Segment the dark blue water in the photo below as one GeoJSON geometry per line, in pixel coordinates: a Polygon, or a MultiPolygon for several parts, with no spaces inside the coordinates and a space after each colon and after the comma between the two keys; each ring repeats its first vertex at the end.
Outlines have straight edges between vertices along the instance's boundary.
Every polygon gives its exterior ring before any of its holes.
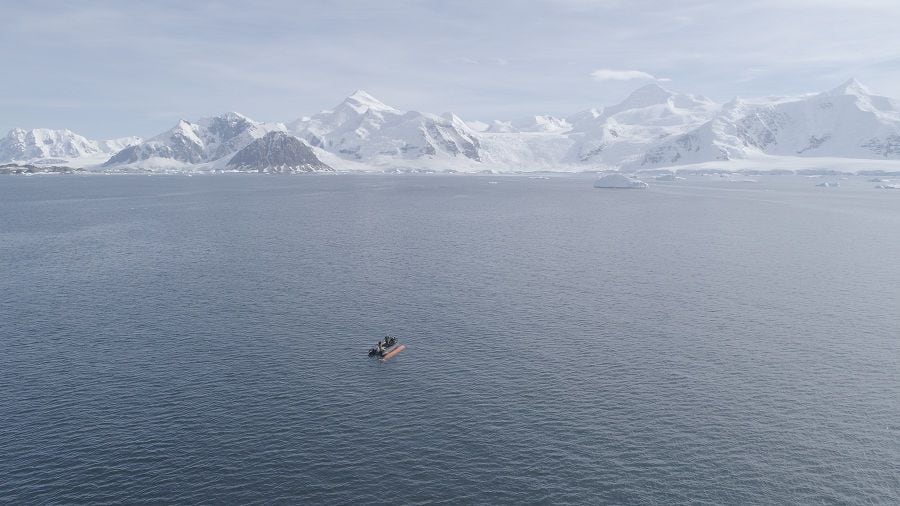
{"type": "Polygon", "coordinates": [[[586,176],[553,178],[434,176],[259,176],[0,177],[0,503],[564,503],[899,503],[900,484],[900,192],[876,190],[862,178],[843,181],[841,188],[816,188],[810,179],[772,176],[751,184],[699,177],[637,191],[597,190],[586,176]],[[409,349],[383,364],[364,356],[369,346],[385,333],[397,334],[409,349]]]}

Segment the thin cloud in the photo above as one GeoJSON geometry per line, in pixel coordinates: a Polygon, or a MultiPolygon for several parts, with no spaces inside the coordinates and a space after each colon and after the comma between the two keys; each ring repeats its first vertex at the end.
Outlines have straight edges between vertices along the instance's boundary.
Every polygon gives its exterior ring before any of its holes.
{"type": "Polygon", "coordinates": [[[653,75],[643,71],[635,70],[598,69],[590,73],[590,76],[597,81],[626,81],[636,79],[640,79],[657,80],[653,75]]]}
{"type": "Polygon", "coordinates": [[[562,115],[620,100],[625,88],[672,78],[682,91],[703,93],[719,100],[764,94],[789,94],[829,88],[853,74],[889,96],[900,96],[900,31],[895,29],[900,7],[898,0],[751,0],[721,8],[721,2],[698,0],[671,2],[660,0],[499,0],[488,2],[426,0],[367,2],[360,0],[276,0],[250,7],[240,0],[207,0],[176,8],[177,2],[111,2],[107,0],[0,2],[6,25],[0,32],[0,45],[17,49],[4,55],[4,65],[22,75],[45,76],[52,67],[53,79],[0,79],[0,134],[15,126],[62,125],[98,139],[133,134],[149,135],[171,126],[171,119],[146,118],[144,111],[177,111],[177,117],[195,118],[216,111],[238,110],[257,120],[287,120],[332,106],[348,91],[365,87],[396,107],[426,111],[451,110],[464,118],[505,119],[541,113],[562,115]]]}

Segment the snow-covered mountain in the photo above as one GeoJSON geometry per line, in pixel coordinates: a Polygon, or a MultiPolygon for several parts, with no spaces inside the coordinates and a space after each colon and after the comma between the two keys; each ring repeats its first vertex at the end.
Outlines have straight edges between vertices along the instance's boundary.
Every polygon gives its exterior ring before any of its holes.
{"type": "Polygon", "coordinates": [[[104,167],[113,167],[125,165],[169,166],[192,165],[216,161],[234,154],[255,140],[261,138],[271,131],[285,130],[284,124],[267,124],[254,121],[236,112],[229,112],[220,116],[203,118],[193,123],[182,119],[171,129],[139,144],[121,150],[104,163],[104,167]]]}
{"type": "Polygon", "coordinates": [[[852,79],[834,89],[822,93],[791,97],[746,100],[736,99],[726,104],[711,120],[684,134],[667,139],[648,150],[639,166],[657,166],[750,158],[762,155],[798,157],[832,157],[874,159],[900,159],[900,104],[888,98],[872,94],[858,82],[852,79]]]}
{"type": "Polygon", "coordinates": [[[719,109],[719,105],[705,97],[672,92],[656,84],[650,84],[636,90],[620,103],[601,109],[593,109],[573,115],[568,121],[574,126],[570,134],[575,142],[563,161],[599,166],[616,167],[629,164],[642,159],[648,150],[662,140],[678,136],[698,127],[712,118],[719,109]]]}
{"type": "Polygon", "coordinates": [[[12,129],[4,138],[0,139],[0,162],[60,164],[74,166],[98,163],[108,156],[130,145],[140,143],[141,139],[137,137],[129,137],[107,140],[91,140],[66,129],[59,130],[45,129],[12,129]]]}
{"type": "Polygon", "coordinates": [[[765,163],[810,158],[809,164],[818,160],[867,159],[872,164],[900,163],[900,103],[872,93],[853,79],[832,90],[799,96],[735,99],[722,106],[702,96],[672,92],[656,84],[643,86],[615,105],[588,109],[565,118],[537,115],[511,121],[467,122],[453,113],[435,114],[394,108],[359,90],[332,109],[289,123],[259,123],[235,112],[191,122],[183,120],[169,130],[143,142],[135,137],[95,142],[66,130],[13,130],[0,141],[0,162],[52,163],[82,166],[103,164],[107,168],[134,168],[219,169],[239,167],[252,170],[326,170],[320,164],[343,170],[425,169],[469,171],[589,170],[604,169],[642,170],[688,164],[732,162],[765,163]]]}
{"type": "Polygon", "coordinates": [[[288,125],[289,131],[308,142],[312,146],[328,151],[348,160],[376,164],[389,164],[396,160],[439,159],[448,161],[448,167],[454,159],[477,163],[480,159],[478,135],[464,121],[452,114],[438,115],[413,111],[401,111],[385,104],[363,91],[356,91],[336,107],[308,118],[301,118],[288,125]]]}
{"type": "Polygon", "coordinates": [[[259,172],[282,173],[328,171],[335,170],[321,161],[315,154],[312,149],[301,140],[285,132],[273,131],[260,138],[253,141],[230,158],[227,164],[227,168],[239,170],[254,170],[259,172]]]}
{"type": "Polygon", "coordinates": [[[491,123],[483,131],[494,133],[512,133],[535,132],[562,132],[571,129],[571,125],[565,118],[558,118],[547,115],[535,115],[513,121],[504,121],[496,120],[491,123]]]}

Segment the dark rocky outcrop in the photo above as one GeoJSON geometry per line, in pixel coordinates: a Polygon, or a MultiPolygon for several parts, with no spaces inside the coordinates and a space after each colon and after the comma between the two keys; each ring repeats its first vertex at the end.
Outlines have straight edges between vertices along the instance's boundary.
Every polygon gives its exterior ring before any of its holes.
{"type": "Polygon", "coordinates": [[[331,167],[319,160],[311,148],[299,139],[284,132],[277,131],[268,133],[264,137],[257,139],[236,153],[227,164],[228,169],[247,170],[255,170],[259,172],[286,173],[301,172],[334,171],[331,167]]]}

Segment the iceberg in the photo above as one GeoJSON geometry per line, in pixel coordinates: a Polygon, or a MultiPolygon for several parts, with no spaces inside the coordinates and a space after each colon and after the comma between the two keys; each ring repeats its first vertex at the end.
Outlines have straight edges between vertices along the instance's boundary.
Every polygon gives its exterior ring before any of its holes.
{"type": "Polygon", "coordinates": [[[654,179],[658,181],[673,182],[687,179],[686,178],[677,176],[674,174],[664,174],[662,175],[657,175],[654,179]]]}
{"type": "Polygon", "coordinates": [[[593,186],[596,188],[616,188],[639,189],[647,188],[649,185],[641,180],[618,173],[613,173],[601,177],[595,181],[593,186]]]}

